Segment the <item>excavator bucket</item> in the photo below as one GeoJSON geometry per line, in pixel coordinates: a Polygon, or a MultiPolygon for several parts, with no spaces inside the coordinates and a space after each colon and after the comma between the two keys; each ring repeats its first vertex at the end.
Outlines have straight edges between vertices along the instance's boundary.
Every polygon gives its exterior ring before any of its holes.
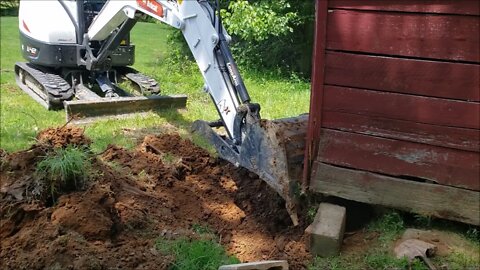
{"type": "Polygon", "coordinates": [[[234,149],[225,141],[223,137],[216,132],[210,127],[208,122],[198,120],[193,125],[193,130],[207,138],[216,148],[220,157],[234,164],[245,168],[255,173],[280,195],[285,200],[287,209],[294,225],[298,225],[298,218],[296,209],[297,201],[297,194],[302,173],[305,147],[305,140],[307,129],[308,115],[303,115],[298,117],[273,120],[257,120],[247,116],[245,127],[245,134],[241,144],[238,149],[234,149]]]}

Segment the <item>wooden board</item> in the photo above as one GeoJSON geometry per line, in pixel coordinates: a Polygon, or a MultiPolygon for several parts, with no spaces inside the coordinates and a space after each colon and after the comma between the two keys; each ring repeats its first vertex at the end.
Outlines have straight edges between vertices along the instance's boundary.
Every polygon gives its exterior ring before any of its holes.
{"type": "Polygon", "coordinates": [[[329,0],[329,8],[353,9],[362,10],[388,11],[409,12],[433,13],[446,14],[455,14],[476,15],[480,15],[480,2],[475,0],[402,0],[398,1],[378,0],[329,0]]]}
{"type": "Polygon", "coordinates": [[[327,21],[328,1],[318,0],[316,1],[315,22],[315,29],[314,46],[312,60],[312,76],[311,85],[310,106],[308,126],[306,140],[306,145],[304,155],[304,162],[302,180],[302,188],[306,189],[308,185],[308,180],[310,176],[310,170],[311,164],[317,153],[320,130],[322,119],[322,112],[323,96],[324,82],[325,60],[326,35],[327,21]]]}
{"type": "Polygon", "coordinates": [[[385,206],[436,217],[448,219],[467,223],[475,225],[480,225],[480,193],[475,191],[471,191],[458,188],[442,186],[438,185],[404,180],[372,173],[340,168],[316,162],[314,165],[314,171],[312,174],[311,189],[316,192],[339,197],[360,202],[385,206]]]}
{"type": "Polygon", "coordinates": [[[468,151],[476,152],[480,152],[480,131],[472,129],[468,129],[433,125],[391,119],[380,117],[373,117],[355,114],[330,111],[324,111],[322,127],[333,129],[392,139],[414,142],[451,148],[468,151]]]}
{"type": "Polygon", "coordinates": [[[359,89],[331,86],[326,86],[324,90],[324,100],[322,105],[324,110],[334,111],[395,119],[435,125],[449,126],[454,127],[480,129],[480,103],[476,102],[467,102],[417,96],[359,89]]]}
{"type": "Polygon", "coordinates": [[[402,14],[389,12],[333,10],[328,14],[327,41],[327,49],[334,50],[349,51],[422,58],[443,59],[460,61],[480,62],[479,31],[480,17],[476,16],[430,15],[407,13],[402,14]]]}
{"type": "Polygon", "coordinates": [[[326,52],[326,59],[325,84],[379,90],[394,92],[462,100],[471,101],[480,101],[480,65],[408,59],[334,52],[326,52]]]}
{"type": "Polygon", "coordinates": [[[401,177],[413,177],[433,181],[440,184],[466,188],[480,191],[480,157],[478,153],[458,150],[447,148],[389,139],[346,132],[326,129],[322,129],[320,145],[317,160],[326,163],[401,177]]]}

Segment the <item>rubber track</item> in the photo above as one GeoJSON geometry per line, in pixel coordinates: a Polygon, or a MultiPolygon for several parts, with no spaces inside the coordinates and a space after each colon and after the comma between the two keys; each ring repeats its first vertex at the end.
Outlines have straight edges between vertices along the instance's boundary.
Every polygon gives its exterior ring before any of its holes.
{"type": "Polygon", "coordinates": [[[139,86],[141,91],[143,95],[159,94],[160,92],[160,88],[158,82],[154,79],[150,77],[139,72],[132,68],[124,68],[123,67],[122,72],[126,78],[127,78],[131,81],[139,86]]]}
{"type": "Polygon", "coordinates": [[[47,102],[57,105],[61,105],[63,101],[71,99],[74,95],[74,90],[67,81],[66,81],[60,76],[56,74],[48,72],[46,69],[34,65],[29,63],[17,63],[17,65],[26,72],[32,77],[43,87],[44,91],[47,95],[49,100],[47,102]]]}

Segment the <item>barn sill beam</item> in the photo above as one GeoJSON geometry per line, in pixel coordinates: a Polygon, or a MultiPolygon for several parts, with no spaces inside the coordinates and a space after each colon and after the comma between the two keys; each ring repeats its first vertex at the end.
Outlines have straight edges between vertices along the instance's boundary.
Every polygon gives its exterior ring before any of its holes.
{"type": "Polygon", "coordinates": [[[480,192],[435,184],[411,181],[382,175],[369,172],[337,167],[318,162],[314,162],[311,181],[311,191],[327,195],[334,196],[365,203],[384,206],[434,217],[457,221],[478,226],[480,225],[480,192]]]}

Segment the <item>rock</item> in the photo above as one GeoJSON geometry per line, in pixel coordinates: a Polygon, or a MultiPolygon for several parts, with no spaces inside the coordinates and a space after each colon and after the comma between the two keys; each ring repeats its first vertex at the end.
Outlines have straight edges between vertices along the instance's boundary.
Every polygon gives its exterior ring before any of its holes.
{"type": "Polygon", "coordinates": [[[220,266],[218,270],[289,270],[287,261],[281,260],[278,261],[264,261],[245,263],[240,264],[226,265],[220,266]]]}

